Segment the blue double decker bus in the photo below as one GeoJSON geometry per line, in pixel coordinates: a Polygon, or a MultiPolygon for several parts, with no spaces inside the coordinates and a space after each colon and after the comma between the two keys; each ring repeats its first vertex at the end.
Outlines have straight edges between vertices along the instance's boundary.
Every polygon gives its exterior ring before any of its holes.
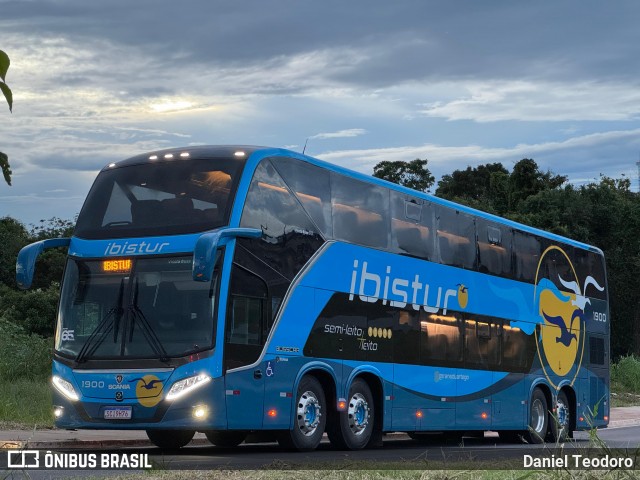
{"type": "Polygon", "coordinates": [[[508,441],[524,436],[530,441],[564,440],[576,430],[609,424],[609,315],[604,256],[599,249],[282,149],[236,146],[164,149],[110,164],[100,172],[80,212],[72,239],[48,239],[23,248],[17,260],[17,281],[24,288],[30,287],[39,253],[46,248],[68,246],[68,258],[61,287],[52,374],[56,426],[68,429],[144,429],[153,443],[166,449],[185,446],[197,431],[204,432],[214,445],[237,446],[251,432],[262,432],[289,448],[312,451],[325,433],[336,448],[357,449],[380,444],[384,432],[407,432],[416,439],[430,432],[498,431],[508,441]]]}

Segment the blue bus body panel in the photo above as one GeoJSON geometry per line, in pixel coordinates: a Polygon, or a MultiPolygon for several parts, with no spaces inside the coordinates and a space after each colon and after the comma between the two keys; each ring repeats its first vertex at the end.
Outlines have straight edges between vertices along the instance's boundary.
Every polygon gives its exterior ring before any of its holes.
{"type": "MultiPolygon", "coordinates": [[[[262,410],[253,426],[246,424],[245,429],[285,429],[293,427],[296,389],[301,377],[310,370],[322,370],[336,383],[336,398],[346,398],[351,381],[355,375],[366,373],[377,376],[382,384],[384,430],[491,429],[526,429],[530,391],[541,383],[551,388],[572,385],[579,392],[577,429],[586,428],[588,424],[582,413],[593,406],[596,396],[608,394],[607,387],[597,374],[582,366],[583,353],[563,376],[544,368],[541,341],[535,336],[538,353],[530,372],[522,373],[346,360],[305,356],[303,350],[317,319],[336,293],[348,296],[352,302],[384,303],[400,308],[424,309],[444,316],[453,312],[502,318],[528,335],[533,335],[545,325],[538,306],[543,292],[564,304],[573,300],[549,283],[542,283],[538,286],[339,242],[328,242],[294,281],[281,308],[262,355],[256,363],[223,375],[223,348],[229,281],[222,281],[217,312],[217,345],[212,356],[177,368],[169,372],[137,372],[124,375],[123,382],[136,386],[136,390],[129,390],[121,402],[94,396],[90,382],[113,382],[117,371],[102,373],[88,371],[78,373],[54,360],[53,373],[71,382],[81,395],[80,402],[70,402],[54,389],[54,403],[74,413],[56,424],[64,428],[149,428],[224,429],[239,421],[228,412],[228,406],[233,404],[235,412],[262,410]],[[206,386],[174,402],[146,400],[137,394],[141,378],[152,374],[163,384],[163,397],[174,382],[200,372],[207,372],[213,379],[206,386]],[[233,384],[250,386],[245,380],[257,369],[264,373],[263,403],[233,384]],[[132,406],[132,421],[106,421],[102,418],[106,407],[115,405],[132,406]],[[211,413],[205,422],[197,422],[192,415],[193,405],[207,404],[211,413]],[[458,295],[462,284],[469,294],[464,300],[458,295]]],[[[249,156],[237,190],[228,228],[239,228],[243,208],[255,169],[263,158],[286,155],[332,171],[389,188],[505,225],[573,246],[598,252],[596,248],[414,191],[283,149],[258,149],[249,156]]],[[[201,234],[105,240],[71,239],[69,254],[76,257],[93,258],[145,255],[192,253],[201,234]]],[[[607,333],[606,325],[594,323],[592,313],[606,309],[606,302],[593,301],[584,311],[584,323],[590,332],[607,333]]],[[[232,238],[226,243],[222,277],[230,278],[236,240],[232,238]]],[[[594,425],[606,425],[609,408],[606,404],[594,425]]]]}

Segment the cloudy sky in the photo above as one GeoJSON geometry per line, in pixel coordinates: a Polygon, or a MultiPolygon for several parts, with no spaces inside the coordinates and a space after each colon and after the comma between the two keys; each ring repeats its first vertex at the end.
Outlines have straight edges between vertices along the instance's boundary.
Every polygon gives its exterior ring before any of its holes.
{"type": "Polygon", "coordinates": [[[308,154],[369,174],[378,161],[426,158],[436,178],[466,166],[499,161],[509,168],[521,158],[534,158],[543,168],[568,176],[572,183],[583,184],[604,175],[633,178],[633,190],[638,190],[636,162],[640,159],[640,3],[636,1],[542,1],[310,0],[172,1],[0,0],[0,46],[13,60],[6,79],[14,94],[14,114],[0,103],[0,150],[8,154],[14,171],[12,187],[0,183],[0,216],[11,215],[28,224],[50,217],[74,218],[98,170],[107,163],[158,148],[203,144],[259,144],[300,150],[308,137],[308,154]]]}

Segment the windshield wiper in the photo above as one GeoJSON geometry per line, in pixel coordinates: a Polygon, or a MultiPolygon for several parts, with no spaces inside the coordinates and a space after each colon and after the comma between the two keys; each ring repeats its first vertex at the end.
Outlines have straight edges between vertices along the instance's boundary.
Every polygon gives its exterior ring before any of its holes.
{"type": "Polygon", "coordinates": [[[92,356],[102,343],[112,329],[114,332],[114,344],[116,340],[118,332],[120,319],[121,319],[124,312],[121,306],[124,292],[124,279],[122,279],[119,290],[118,297],[116,303],[105,315],[94,329],[76,357],[76,364],[84,362],[86,358],[92,356]],[[89,348],[91,344],[98,335],[100,335],[97,342],[91,348],[89,348]],[[103,330],[112,316],[114,316],[114,319],[105,330],[103,330]]]}
{"type": "Polygon", "coordinates": [[[158,359],[163,362],[169,362],[169,357],[164,347],[153,329],[150,325],[142,310],[137,306],[138,292],[139,289],[137,277],[133,295],[132,301],[129,307],[130,317],[129,343],[133,342],[132,341],[136,320],[138,320],[140,325],[140,330],[142,331],[143,335],[158,359]]]}

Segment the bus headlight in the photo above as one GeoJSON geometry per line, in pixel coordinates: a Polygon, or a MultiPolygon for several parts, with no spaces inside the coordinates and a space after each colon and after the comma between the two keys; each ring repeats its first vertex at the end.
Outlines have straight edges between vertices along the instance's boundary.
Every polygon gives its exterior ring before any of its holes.
{"type": "Polygon", "coordinates": [[[78,401],[79,397],[74,388],[72,384],[66,380],[65,380],[58,376],[54,375],[52,378],[52,382],[54,386],[57,390],[67,398],[73,401],[78,401]]]}
{"type": "Polygon", "coordinates": [[[189,377],[174,383],[167,394],[166,400],[172,401],[181,397],[205,385],[212,380],[210,376],[204,374],[200,374],[195,376],[189,377]]]}

